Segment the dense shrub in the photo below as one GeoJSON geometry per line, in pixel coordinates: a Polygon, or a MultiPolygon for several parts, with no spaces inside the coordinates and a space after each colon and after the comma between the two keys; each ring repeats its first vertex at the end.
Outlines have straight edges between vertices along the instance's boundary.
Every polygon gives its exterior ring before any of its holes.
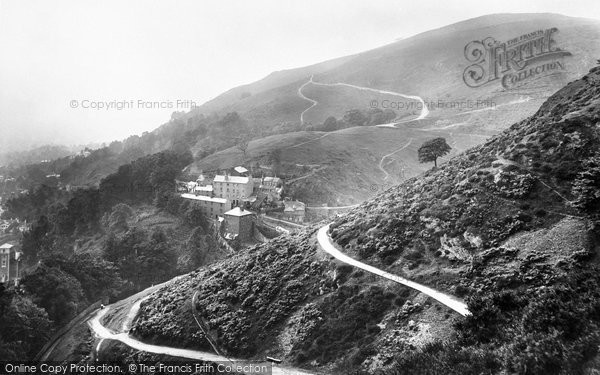
{"type": "Polygon", "coordinates": [[[579,173],[573,184],[573,193],[575,197],[574,204],[577,207],[586,212],[596,212],[600,211],[600,156],[596,155],[584,161],[583,165],[585,169],[579,173]]]}
{"type": "Polygon", "coordinates": [[[251,355],[268,344],[266,336],[280,325],[300,303],[318,295],[320,286],[327,288],[333,286],[333,279],[322,283],[323,265],[312,261],[309,256],[316,250],[299,239],[306,239],[308,235],[304,234],[298,238],[280,237],[260,246],[251,248],[233,259],[193,272],[191,277],[203,281],[181,286],[181,290],[174,288],[166,289],[148,304],[143,305],[133,331],[137,335],[158,342],[180,346],[189,346],[201,349],[210,349],[189,315],[189,302],[194,290],[198,290],[197,310],[210,329],[214,332],[215,338],[221,348],[234,355],[251,355]]]}
{"type": "Polygon", "coordinates": [[[379,323],[386,310],[391,306],[382,289],[378,287],[372,287],[364,291],[358,286],[342,286],[335,292],[324,299],[319,305],[323,318],[321,324],[314,328],[310,336],[293,349],[303,352],[307,361],[316,360],[321,363],[326,363],[340,357],[347,350],[356,346],[357,342],[360,342],[360,347],[366,347],[374,340],[375,336],[380,330],[375,324],[379,323]]]}

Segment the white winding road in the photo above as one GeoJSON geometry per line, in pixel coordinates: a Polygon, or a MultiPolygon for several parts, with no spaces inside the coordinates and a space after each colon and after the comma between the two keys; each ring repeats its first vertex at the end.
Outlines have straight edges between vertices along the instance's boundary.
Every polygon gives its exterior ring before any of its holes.
{"type": "Polygon", "coordinates": [[[313,83],[313,77],[312,74],[310,80],[306,82],[298,88],[298,94],[301,98],[311,102],[311,106],[304,110],[300,115],[300,120],[301,124],[304,124],[304,114],[309,110],[318,104],[318,102],[305,96],[302,92],[302,89],[307,85],[311,83],[313,83]]]}
{"type": "MultiPolygon", "coordinates": [[[[104,340],[116,340],[136,350],[152,353],[203,361],[223,362],[238,361],[252,362],[248,360],[234,359],[208,352],[150,344],[144,343],[129,335],[129,330],[132,322],[139,311],[141,303],[149,296],[140,299],[133,304],[122,326],[123,332],[114,332],[102,325],[101,319],[110,309],[110,305],[100,310],[87,322],[89,326],[100,341],[97,347],[98,350],[104,340]]],[[[322,249],[331,255],[343,262],[417,290],[431,297],[460,314],[465,316],[470,314],[465,303],[451,296],[420,284],[389,273],[356,260],[340,252],[335,246],[328,233],[330,225],[329,223],[318,231],[317,239],[322,249]]],[[[287,374],[310,375],[315,374],[304,370],[280,366],[273,364],[273,374],[287,374]]]]}
{"type": "Polygon", "coordinates": [[[208,361],[228,361],[228,359],[217,355],[213,353],[199,351],[187,349],[175,348],[144,343],[130,336],[128,332],[123,332],[117,333],[113,332],[101,324],[102,317],[109,311],[109,307],[107,306],[96,314],[88,323],[91,328],[97,337],[104,340],[116,340],[134,349],[150,353],[161,354],[177,357],[208,361]]]}
{"type": "Polygon", "coordinates": [[[399,96],[404,98],[418,101],[421,105],[421,112],[417,118],[405,120],[398,122],[388,124],[378,125],[380,127],[395,127],[394,125],[406,122],[424,119],[429,115],[429,111],[425,102],[421,97],[414,95],[407,95],[396,92],[371,88],[344,83],[326,83],[314,82],[312,75],[309,80],[299,87],[298,94],[301,98],[311,102],[311,106],[306,109],[301,113],[300,118],[301,123],[304,124],[304,116],[306,112],[318,104],[318,102],[305,96],[302,92],[302,89],[309,84],[331,87],[348,87],[364,91],[375,92],[375,93],[399,96]]]}
{"type": "Polygon", "coordinates": [[[319,229],[317,236],[318,242],[322,249],[339,260],[345,263],[362,269],[366,271],[388,279],[395,282],[402,284],[429,296],[463,316],[471,315],[465,303],[454,297],[423,285],[396,275],[387,272],[354,259],[338,250],[330,237],[328,233],[330,224],[319,229]]]}
{"type": "MultiPolygon", "coordinates": [[[[151,296],[147,296],[135,302],[128,313],[127,317],[122,326],[124,332],[114,332],[102,325],[101,320],[104,315],[110,310],[110,305],[100,310],[87,322],[94,333],[96,337],[100,339],[99,343],[95,349],[99,350],[104,340],[116,340],[136,350],[157,354],[202,361],[208,361],[224,363],[236,362],[255,363],[260,362],[246,359],[234,359],[208,352],[150,344],[144,343],[129,335],[128,331],[133,320],[139,311],[141,303],[151,296]]],[[[283,375],[313,375],[316,374],[303,370],[272,364],[272,374],[283,375]]]]}

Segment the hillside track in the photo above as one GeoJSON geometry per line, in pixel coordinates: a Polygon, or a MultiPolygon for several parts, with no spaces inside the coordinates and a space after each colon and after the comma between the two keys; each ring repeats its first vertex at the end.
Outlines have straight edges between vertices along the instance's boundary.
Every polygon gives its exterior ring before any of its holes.
{"type": "Polygon", "coordinates": [[[455,297],[426,286],[407,279],[397,275],[392,274],[372,266],[361,262],[345,254],[338,250],[328,233],[331,224],[328,224],[319,229],[317,236],[317,240],[320,246],[323,250],[339,260],[345,263],[382,277],[409,287],[418,291],[434,299],[463,316],[470,315],[467,305],[462,301],[455,297]]]}
{"type": "Polygon", "coordinates": [[[388,124],[383,124],[391,127],[395,127],[395,125],[407,122],[425,119],[429,114],[429,110],[424,100],[419,96],[413,95],[409,95],[387,90],[383,90],[345,83],[323,83],[314,81],[314,76],[311,76],[309,80],[300,86],[297,92],[299,96],[303,99],[311,102],[310,107],[306,108],[300,115],[300,122],[304,125],[304,115],[311,109],[319,103],[316,100],[308,98],[303,94],[302,89],[310,84],[329,87],[346,87],[353,88],[358,90],[371,92],[381,94],[397,96],[407,99],[415,100],[419,102],[421,106],[421,112],[417,118],[405,120],[388,124]]]}
{"type": "Polygon", "coordinates": [[[386,181],[390,176],[390,175],[384,168],[384,160],[390,157],[396,153],[401,151],[405,149],[412,143],[413,139],[411,137],[408,142],[402,147],[390,153],[383,156],[380,161],[378,166],[380,170],[384,173],[384,181],[386,181]]]}
{"type": "MultiPolygon", "coordinates": [[[[142,302],[150,298],[152,293],[162,286],[177,280],[182,277],[180,276],[161,284],[151,287],[138,294],[141,297],[133,303],[122,326],[121,332],[116,332],[107,328],[101,323],[102,319],[110,310],[112,305],[107,306],[103,309],[98,310],[87,323],[99,342],[96,347],[97,351],[105,340],[116,340],[136,350],[145,352],[195,360],[225,363],[229,363],[233,361],[251,363],[253,360],[241,359],[235,359],[213,353],[203,351],[165,346],[145,343],[129,335],[129,330],[133,321],[138,313],[142,302]]],[[[289,374],[290,375],[314,375],[318,373],[272,364],[272,374],[277,375],[289,374]]],[[[257,363],[265,361],[253,361],[257,363]]]]}

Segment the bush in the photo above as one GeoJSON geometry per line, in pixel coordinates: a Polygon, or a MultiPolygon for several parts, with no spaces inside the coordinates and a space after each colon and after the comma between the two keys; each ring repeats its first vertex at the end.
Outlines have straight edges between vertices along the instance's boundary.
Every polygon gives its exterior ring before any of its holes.
{"type": "Polygon", "coordinates": [[[587,159],[583,162],[583,170],[578,174],[576,179],[573,184],[572,192],[575,197],[574,201],[574,205],[584,212],[598,212],[600,209],[600,155],[595,156],[587,159]]]}
{"type": "Polygon", "coordinates": [[[320,325],[313,330],[312,334],[300,343],[293,351],[299,351],[307,353],[306,361],[317,360],[322,363],[329,362],[342,357],[344,352],[354,347],[359,341],[361,347],[366,347],[374,341],[374,336],[381,330],[376,325],[382,318],[391,303],[386,299],[382,287],[372,287],[364,291],[357,285],[340,287],[336,292],[322,300],[319,306],[323,319],[320,325]]]}

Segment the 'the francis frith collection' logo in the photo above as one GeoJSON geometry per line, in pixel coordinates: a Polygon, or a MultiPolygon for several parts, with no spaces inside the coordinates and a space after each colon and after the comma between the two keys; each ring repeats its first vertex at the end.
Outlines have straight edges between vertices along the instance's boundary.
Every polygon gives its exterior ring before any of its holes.
{"type": "Polygon", "coordinates": [[[562,58],[572,54],[557,47],[553,35],[559,31],[556,27],[544,30],[538,30],[504,42],[500,42],[491,37],[470,42],[464,47],[464,56],[472,64],[465,68],[463,75],[464,82],[470,87],[478,87],[499,80],[505,89],[514,88],[533,78],[548,75],[560,70],[565,70],[562,58]]]}

